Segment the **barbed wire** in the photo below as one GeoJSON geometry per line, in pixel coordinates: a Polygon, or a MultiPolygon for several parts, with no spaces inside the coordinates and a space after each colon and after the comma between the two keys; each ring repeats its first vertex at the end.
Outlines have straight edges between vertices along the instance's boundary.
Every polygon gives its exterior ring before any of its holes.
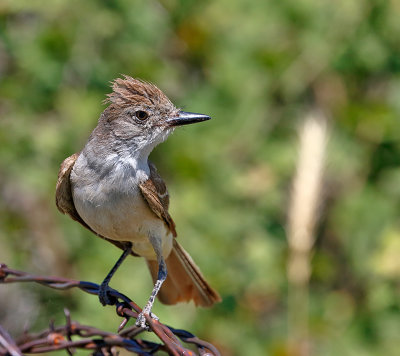
{"type": "MultiPolygon", "coordinates": [[[[69,311],[65,309],[66,325],[55,327],[52,323],[48,329],[36,334],[25,332],[16,342],[12,339],[5,329],[0,326],[0,355],[20,356],[24,353],[43,353],[65,349],[71,356],[75,349],[82,349],[93,350],[92,356],[112,356],[117,355],[116,347],[141,355],[153,355],[159,350],[175,356],[181,355],[190,356],[198,355],[203,356],[220,356],[219,351],[211,344],[198,338],[190,332],[165,325],[145,314],[150,333],[152,332],[159,338],[160,343],[150,342],[136,337],[146,330],[138,326],[134,326],[124,329],[131,318],[136,318],[142,310],[139,306],[126,296],[116,290],[110,288],[109,296],[115,302],[117,315],[123,318],[117,333],[106,332],[91,326],[87,326],[71,320],[69,311]],[[196,347],[198,353],[183,346],[181,341],[196,347]],[[72,336],[81,338],[78,340],[72,340],[72,336]]],[[[98,295],[99,285],[91,282],[81,281],[57,277],[50,277],[33,275],[25,272],[8,268],[5,264],[0,264],[0,284],[23,282],[34,282],[53,289],[64,290],[74,288],[78,288],[89,294],[98,295]]]]}

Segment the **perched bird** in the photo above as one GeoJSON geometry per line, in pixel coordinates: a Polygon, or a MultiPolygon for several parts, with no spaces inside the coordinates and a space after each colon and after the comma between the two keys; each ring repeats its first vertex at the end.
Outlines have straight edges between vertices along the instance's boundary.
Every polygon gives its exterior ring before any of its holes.
{"type": "Polygon", "coordinates": [[[210,306],[219,301],[221,297],[207,282],[190,256],[179,244],[176,240],[175,224],[168,212],[169,202],[169,195],[165,184],[154,165],[147,159],[153,148],[167,139],[177,126],[210,120],[210,116],[178,110],[163,92],[154,85],[128,76],[114,80],[112,90],[106,101],[109,105],[101,115],[83,150],[65,159],[60,168],[56,189],[56,203],[59,210],[84,226],[98,236],[125,250],[101,285],[99,295],[102,305],[114,303],[108,295],[108,283],[118,267],[128,254],[145,258],[155,284],[149,300],[137,320],[137,325],[145,327],[144,313],[154,317],[151,311],[156,295],[164,304],[174,304],[178,302],[193,300],[197,306],[210,306]]]}

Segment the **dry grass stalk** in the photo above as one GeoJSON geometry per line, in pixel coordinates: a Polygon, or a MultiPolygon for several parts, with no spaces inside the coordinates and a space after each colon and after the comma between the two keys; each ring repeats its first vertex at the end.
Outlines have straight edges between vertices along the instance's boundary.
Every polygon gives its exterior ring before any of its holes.
{"type": "Polygon", "coordinates": [[[308,332],[308,289],[310,274],[311,253],[314,242],[314,230],[318,217],[318,209],[320,202],[326,147],[328,135],[328,126],[326,117],[321,112],[314,112],[308,115],[299,131],[299,153],[296,172],[294,177],[291,198],[289,207],[287,232],[289,248],[289,254],[287,265],[289,292],[288,320],[289,326],[289,343],[294,349],[296,355],[310,355],[308,332]]]}

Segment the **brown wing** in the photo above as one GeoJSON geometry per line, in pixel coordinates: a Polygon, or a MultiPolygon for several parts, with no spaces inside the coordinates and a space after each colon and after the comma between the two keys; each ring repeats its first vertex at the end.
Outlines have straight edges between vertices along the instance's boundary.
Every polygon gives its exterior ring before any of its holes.
{"type": "MultiPolygon", "coordinates": [[[[72,196],[71,184],[70,179],[70,175],[73,167],[80,153],[76,153],[65,159],[62,163],[58,174],[58,178],[56,186],[56,205],[60,212],[69,216],[74,220],[78,222],[96,235],[110,242],[123,250],[126,248],[124,242],[116,241],[107,238],[97,233],[88,226],[80,216],[75,208],[72,196]]],[[[131,255],[138,256],[132,252],[131,255]]]]}
{"type": "Polygon", "coordinates": [[[58,174],[58,178],[56,186],[56,205],[60,212],[69,216],[74,220],[80,223],[85,227],[91,230],[90,228],[83,220],[79,215],[74,205],[72,194],[70,178],[70,174],[75,163],[80,153],[76,153],[65,159],[62,163],[58,174]]]}
{"type": "Polygon", "coordinates": [[[168,212],[169,204],[169,195],[166,186],[164,182],[158,173],[156,168],[153,163],[149,162],[150,172],[150,176],[148,180],[143,183],[139,185],[143,196],[150,208],[158,217],[164,221],[175,238],[177,236],[175,228],[175,224],[168,212]]]}

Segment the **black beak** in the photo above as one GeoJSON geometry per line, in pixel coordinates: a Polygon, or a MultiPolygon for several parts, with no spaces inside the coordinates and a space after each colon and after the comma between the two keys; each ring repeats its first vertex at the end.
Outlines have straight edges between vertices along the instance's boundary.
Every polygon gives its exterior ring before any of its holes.
{"type": "Polygon", "coordinates": [[[166,123],[170,126],[178,126],[190,124],[205,121],[211,119],[211,117],[207,115],[195,113],[190,112],[180,111],[177,117],[171,118],[166,121],[166,123]]]}

